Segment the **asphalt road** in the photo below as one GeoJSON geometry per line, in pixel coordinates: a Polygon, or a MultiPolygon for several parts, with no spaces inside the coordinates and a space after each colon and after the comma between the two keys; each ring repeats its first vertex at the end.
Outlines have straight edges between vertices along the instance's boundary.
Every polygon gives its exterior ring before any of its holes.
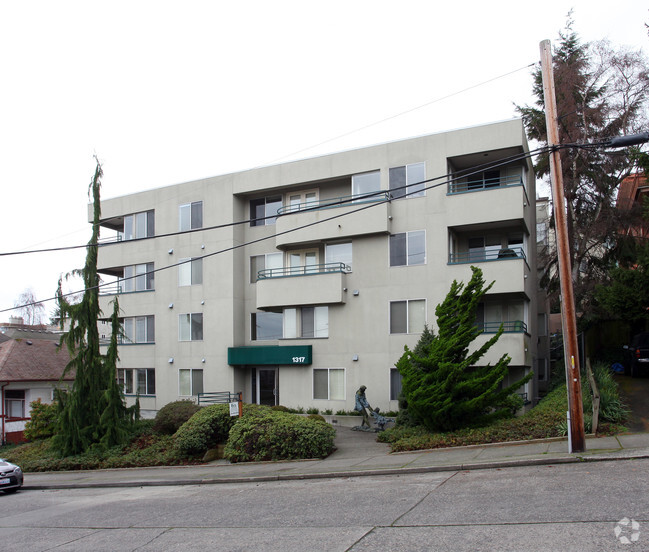
{"type": "Polygon", "coordinates": [[[125,488],[115,489],[23,490],[17,494],[0,496],[0,550],[4,551],[164,551],[182,550],[345,551],[378,550],[528,551],[649,550],[649,459],[584,464],[571,464],[390,476],[194,486],[125,488]]]}

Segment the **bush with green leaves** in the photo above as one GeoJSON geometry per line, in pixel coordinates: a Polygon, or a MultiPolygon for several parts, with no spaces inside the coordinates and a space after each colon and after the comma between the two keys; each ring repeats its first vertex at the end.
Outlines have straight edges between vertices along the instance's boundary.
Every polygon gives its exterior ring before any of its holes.
{"type": "Polygon", "coordinates": [[[31,413],[30,412],[31,419],[25,424],[24,436],[27,441],[32,441],[51,437],[54,433],[56,427],[57,405],[56,403],[49,404],[41,402],[40,397],[37,400],[30,403],[31,413]]]}
{"type": "Polygon", "coordinates": [[[270,408],[247,412],[232,428],[224,453],[225,458],[233,462],[280,460],[293,459],[324,458],[334,450],[335,429],[326,423],[306,417],[272,411],[270,408]]]}
{"type": "Polygon", "coordinates": [[[316,413],[311,413],[307,415],[307,418],[313,420],[318,421],[323,423],[327,423],[325,418],[321,415],[316,413]]]}
{"type": "Polygon", "coordinates": [[[167,404],[160,409],[155,418],[154,429],[157,433],[172,435],[200,409],[198,405],[189,400],[179,400],[167,404]]]}
{"type": "MultiPolygon", "coordinates": [[[[206,407],[202,407],[186,422],[182,425],[174,435],[175,446],[182,453],[192,455],[202,453],[218,444],[224,444],[228,439],[228,435],[233,425],[240,419],[236,416],[230,416],[229,404],[215,404],[206,407]]],[[[243,404],[243,415],[249,414],[260,409],[269,410],[269,408],[253,404],[243,404]]]]}

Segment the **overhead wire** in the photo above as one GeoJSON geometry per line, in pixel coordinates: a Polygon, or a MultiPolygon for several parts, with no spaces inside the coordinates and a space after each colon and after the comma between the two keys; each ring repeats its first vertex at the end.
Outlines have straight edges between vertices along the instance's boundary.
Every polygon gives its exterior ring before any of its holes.
{"type": "MultiPolygon", "coordinates": [[[[494,169],[518,161],[524,160],[549,149],[548,147],[541,147],[530,151],[500,159],[496,162],[486,163],[473,167],[467,171],[462,171],[460,175],[454,176],[449,173],[391,189],[392,190],[381,190],[367,194],[363,194],[362,199],[366,200],[371,197],[388,194],[387,198],[364,205],[350,211],[338,214],[253,240],[195,257],[190,258],[143,273],[119,279],[121,281],[125,281],[171,269],[196,260],[203,259],[228,252],[294,232],[333,220],[344,217],[387,203],[424,191],[428,191],[470,176],[481,173],[488,169],[494,169]],[[446,180],[410,192],[406,189],[444,179],[446,180]],[[405,190],[405,194],[397,199],[390,197],[390,192],[398,191],[405,190]]],[[[271,215],[266,217],[262,217],[182,232],[177,232],[141,239],[151,239],[214,229],[248,223],[255,221],[277,218],[277,215],[271,215]]],[[[91,290],[112,286],[116,283],[112,281],[87,288],[62,294],[61,297],[75,296],[91,290]]],[[[0,313],[55,300],[57,296],[46,299],[15,306],[11,308],[1,309],[0,313]]],[[[352,204],[359,199],[353,197],[334,205],[352,204]]],[[[306,212],[310,210],[318,210],[318,205],[297,212],[306,212]]],[[[108,246],[124,242],[103,243],[102,246],[108,246]]],[[[127,240],[131,242],[137,240],[127,240]]]]}

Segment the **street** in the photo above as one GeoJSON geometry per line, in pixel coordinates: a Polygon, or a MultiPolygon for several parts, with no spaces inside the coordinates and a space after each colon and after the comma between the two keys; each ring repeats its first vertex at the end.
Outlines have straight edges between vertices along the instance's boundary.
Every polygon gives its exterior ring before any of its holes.
{"type": "Polygon", "coordinates": [[[223,550],[339,551],[378,550],[490,550],[518,551],[537,550],[649,550],[649,459],[416,474],[258,483],[106,489],[25,490],[13,495],[0,495],[0,549],[4,551],[87,550],[98,551],[223,550]]]}

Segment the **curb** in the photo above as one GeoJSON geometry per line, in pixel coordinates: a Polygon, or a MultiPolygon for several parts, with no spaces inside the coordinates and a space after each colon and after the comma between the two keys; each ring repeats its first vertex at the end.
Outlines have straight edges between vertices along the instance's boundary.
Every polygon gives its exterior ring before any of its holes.
{"type": "Polygon", "coordinates": [[[583,456],[536,458],[519,460],[494,461],[481,463],[451,464],[440,466],[393,468],[351,471],[313,473],[309,474],[293,474],[222,478],[197,479],[153,480],[129,481],[47,484],[23,485],[22,490],[74,489],[81,488],[123,488],[165,486],[238,484],[285,481],[295,481],[376,476],[406,475],[453,471],[464,471],[513,468],[519,467],[564,464],[645,459],[649,459],[649,454],[644,453],[637,455],[628,454],[623,456],[610,457],[606,456],[583,456]]]}

